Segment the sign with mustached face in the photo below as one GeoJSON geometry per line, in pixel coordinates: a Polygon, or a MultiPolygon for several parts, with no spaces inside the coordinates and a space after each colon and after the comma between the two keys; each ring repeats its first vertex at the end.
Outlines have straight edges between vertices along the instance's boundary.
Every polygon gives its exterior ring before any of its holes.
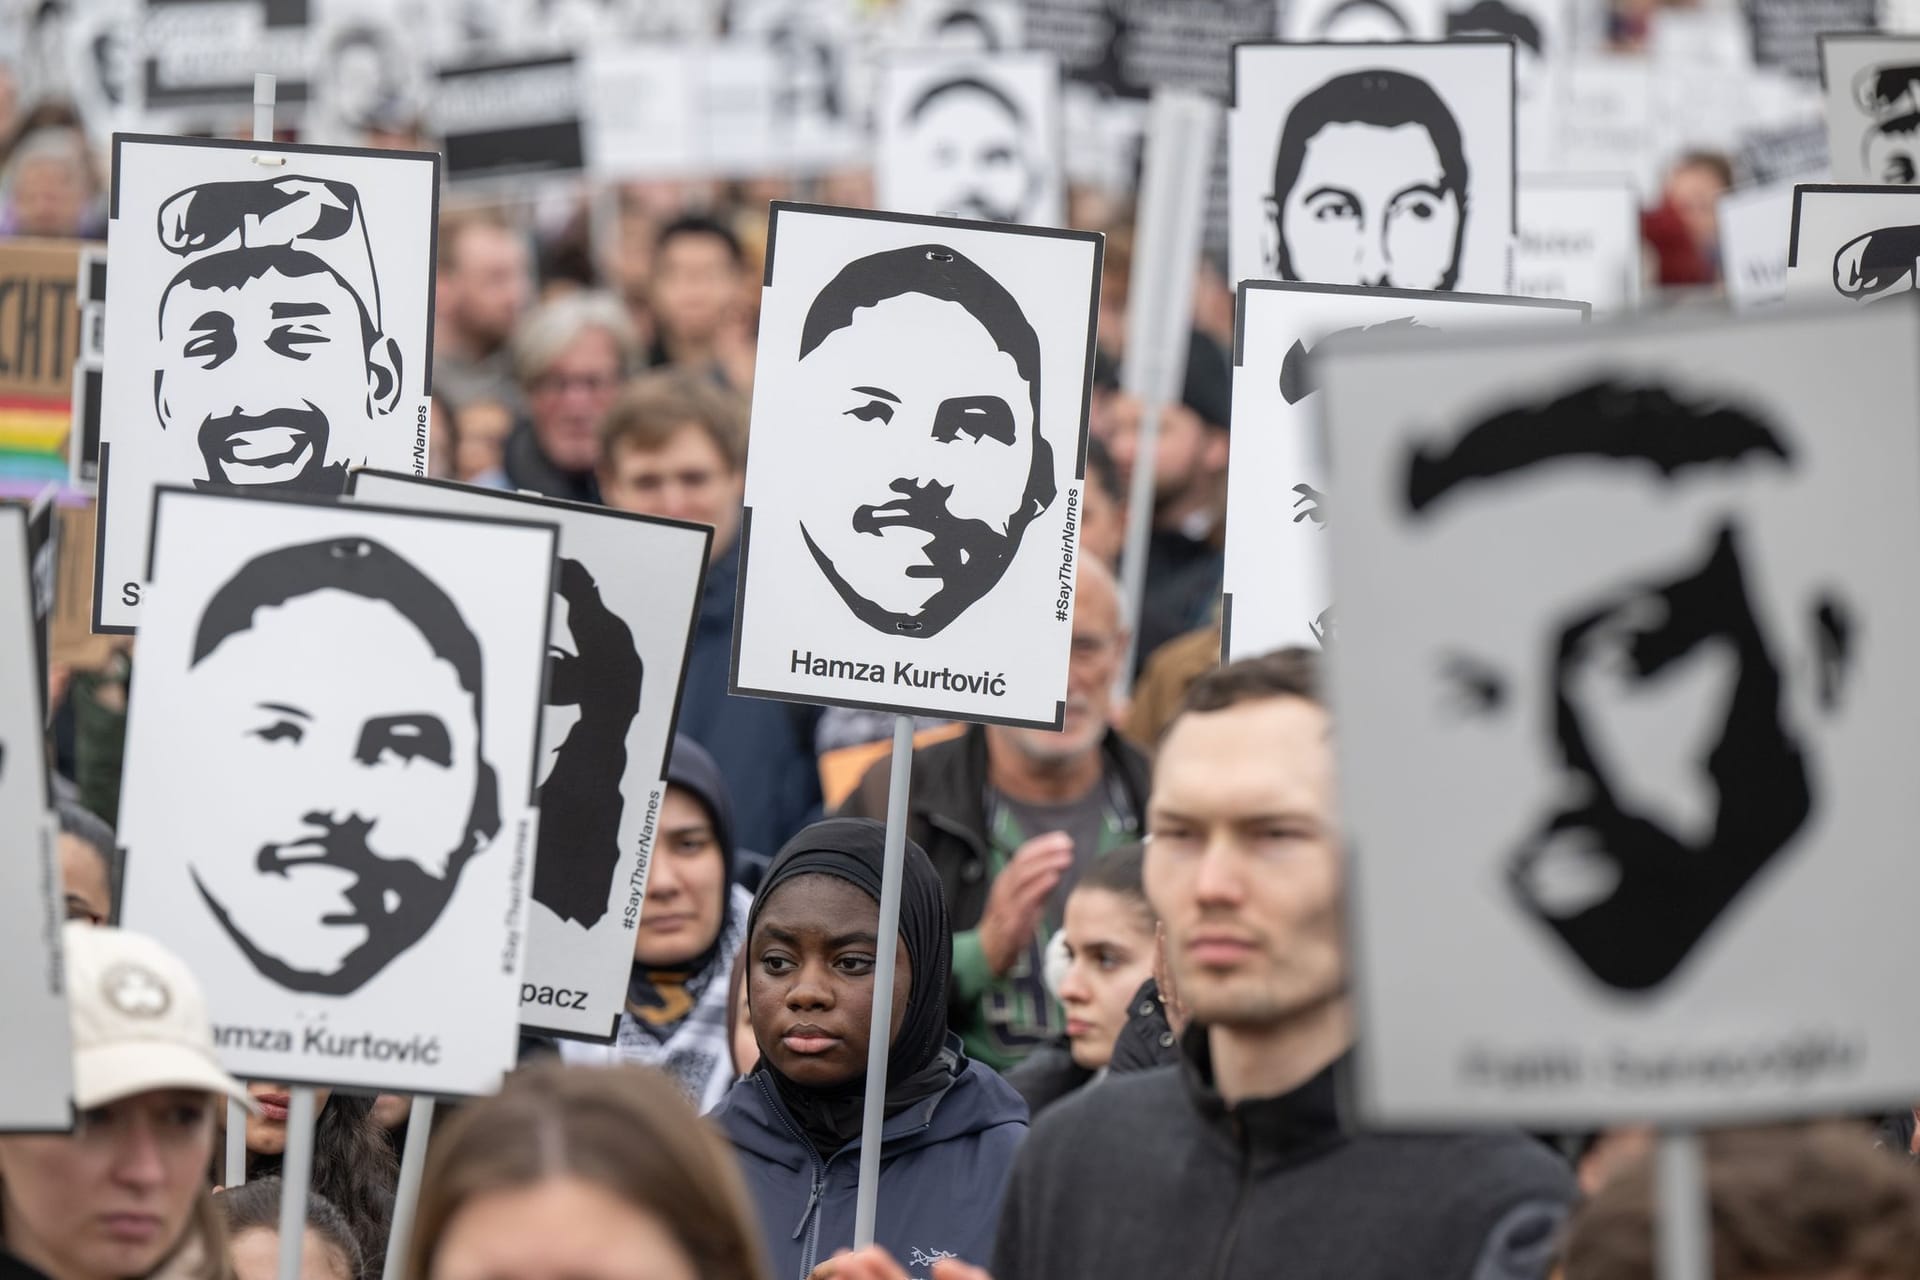
{"type": "Polygon", "coordinates": [[[1233,660],[1291,645],[1329,645],[1336,628],[1336,610],[1328,577],[1329,529],[1337,526],[1338,498],[1331,498],[1315,358],[1321,341],[1407,332],[1438,332],[1480,325],[1560,325],[1585,323],[1590,308],[1578,302],[1257,281],[1242,282],[1237,317],[1224,590],[1223,651],[1233,660]]]}
{"type": "Polygon", "coordinates": [[[59,933],[62,916],[62,894],[42,735],[43,668],[37,659],[28,514],[24,507],[0,504],[0,844],[10,855],[0,861],[0,962],[10,979],[0,986],[0,1024],[9,1029],[0,1046],[0,1068],[9,1084],[0,1094],[0,1131],[64,1131],[72,1125],[73,1075],[59,933]]]}
{"type": "Polygon", "coordinates": [[[560,530],[547,689],[537,779],[541,826],[532,891],[528,953],[521,989],[521,1019],[529,1033],[609,1040],[623,1008],[678,702],[712,536],[711,528],[553,500],[377,472],[358,472],[351,483],[355,501],[461,514],[551,520],[560,530]]]}
{"type": "Polygon", "coordinates": [[[1506,292],[1515,219],[1515,45],[1510,39],[1474,38],[1428,43],[1244,44],[1234,49],[1234,86],[1228,126],[1231,179],[1230,268],[1234,280],[1261,278],[1370,287],[1506,292]]]}
{"type": "Polygon", "coordinates": [[[536,746],[545,695],[557,541],[554,525],[354,505],[337,498],[260,498],[168,488],[158,491],[151,581],[157,586],[130,709],[119,833],[126,852],[124,923],[163,941],[203,978],[222,1062],[239,1077],[467,1095],[491,1091],[514,1058],[535,846],[536,746]]]}
{"type": "Polygon", "coordinates": [[[1920,752],[1920,675],[1908,656],[1920,642],[1920,451],[1919,306],[1896,304],[1733,320],[1684,314],[1576,333],[1533,330],[1330,347],[1320,383],[1341,502],[1332,559],[1342,623],[1332,673],[1349,885],[1362,1110],[1373,1123],[1425,1126],[1510,1122],[1552,1129],[1903,1109],[1920,1093],[1920,1028],[1886,1016],[1877,985],[1908,966],[1920,872],[1898,847],[1918,815],[1911,782],[1886,764],[1920,752]]]}
{"type": "Polygon", "coordinates": [[[1913,185],[1920,182],[1920,37],[1828,32],[1820,37],[1818,46],[1824,87],[1831,170],[1835,178],[1843,182],[1913,185]]]}
{"type": "Polygon", "coordinates": [[[941,54],[894,54],[882,66],[879,95],[880,133],[876,171],[878,202],[883,209],[1015,223],[1058,225],[1065,213],[1058,63],[1042,53],[1011,53],[984,59],[941,54]]]}
{"type": "Polygon", "coordinates": [[[1786,283],[1788,298],[1864,305],[1911,294],[1920,284],[1915,262],[1920,259],[1920,187],[1801,184],[1794,188],[1786,283]]]}
{"type": "Polygon", "coordinates": [[[1097,287],[1103,240],[1096,234],[774,203],[770,227],[742,540],[742,582],[731,683],[735,693],[1058,729],[1064,716],[1097,287]]]}
{"type": "Polygon", "coordinates": [[[130,632],[138,623],[155,485],[170,484],[264,492],[339,494],[349,469],[360,465],[424,473],[428,431],[431,307],[439,177],[438,155],[118,135],[108,241],[107,352],[102,386],[101,527],[94,619],[97,631],[130,632]]]}

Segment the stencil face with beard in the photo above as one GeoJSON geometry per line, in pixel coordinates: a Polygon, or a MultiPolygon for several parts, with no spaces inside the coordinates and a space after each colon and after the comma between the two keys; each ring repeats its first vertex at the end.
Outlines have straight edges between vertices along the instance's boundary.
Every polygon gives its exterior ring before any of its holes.
{"type": "Polygon", "coordinates": [[[207,183],[172,196],[160,210],[160,237],[169,250],[189,259],[162,293],[158,315],[160,363],[154,374],[154,412],[185,474],[201,485],[243,486],[338,494],[350,466],[367,461],[377,434],[402,429],[390,421],[402,394],[399,344],[381,334],[379,293],[356,191],[350,184],[291,176],[261,181],[207,183]]]}
{"type": "Polygon", "coordinates": [[[1423,553],[1439,571],[1495,528],[1516,528],[1514,503],[1662,535],[1660,555],[1622,547],[1614,563],[1572,575],[1533,538],[1479,557],[1471,572],[1494,600],[1480,623],[1469,618],[1429,655],[1440,714],[1431,748],[1454,758],[1534,758],[1538,767],[1449,833],[1460,848],[1506,848],[1508,888],[1521,908],[1551,930],[1600,982],[1626,992],[1660,988],[1766,865],[1792,848],[1818,801],[1806,740],[1806,708],[1836,706],[1852,646],[1848,608],[1824,594],[1776,609],[1740,514],[1740,492],[1792,472],[1794,454],[1770,426],[1736,408],[1687,404],[1661,390],[1598,383],[1548,404],[1495,413],[1443,448],[1416,450],[1406,474],[1409,515],[1431,528],[1423,553]],[[1792,672],[1810,673],[1806,698],[1788,686],[1792,672]]]}
{"type": "Polygon", "coordinates": [[[899,155],[908,173],[902,184],[919,196],[928,211],[954,216],[1009,223],[1032,222],[1035,199],[1041,192],[1043,178],[1026,114],[1009,94],[990,82],[972,76],[942,81],[920,95],[906,113],[906,135],[899,145],[899,155]]]}
{"type": "Polygon", "coordinates": [[[604,916],[621,853],[620,828],[624,805],[621,788],[627,764],[626,738],[639,708],[643,673],[629,625],[605,606],[594,579],[578,561],[561,558],[549,652],[548,699],[543,716],[539,795],[542,816],[532,896],[562,919],[590,929],[604,916]]]}
{"type": "Polygon", "coordinates": [[[453,602],[435,583],[387,547],[365,539],[334,539],[269,551],[246,564],[212,596],[200,620],[188,679],[205,760],[188,775],[203,791],[185,802],[208,819],[188,846],[192,879],[221,927],[264,977],[292,991],[338,995],[355,992],[429,932],[444,911],[466,862],[498,832],[497,783],[481,743],[481,648],[453,602]]]}
{"type": "Polygon", "coordinates": [[[800,530],[813,559],[849,609],[866,624],[888,634],[928,638],[939,633],[1000,582],[1029,523],[1054,500],[1053,452],[1039,430],[1040,378],[1038,338],[1010,293],[977,265],[946,245],[920,245],[871,255],[847,265],[817,296],[802,328],[797,405],[810,450],[832,456],[801,497],[800,530]]]}

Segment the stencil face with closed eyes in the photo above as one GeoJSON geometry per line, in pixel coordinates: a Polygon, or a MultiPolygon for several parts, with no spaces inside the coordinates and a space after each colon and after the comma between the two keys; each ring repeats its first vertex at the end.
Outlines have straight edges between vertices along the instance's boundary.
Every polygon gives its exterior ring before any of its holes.
{"type": "Polygon", "coordinates": [[[810,445],[836,458],[798,500],[801,534],[816,564],[854,615],[878,631],[912,637],[935,636],[1000,582],[1029,522],[1054,499],[1052,451],[1038,430],[1039,350],[1035,333],[1006,289],[960,253],[944,246],[922,245],[873,255],[850,264],[817,297],[807,318],[800,355],[802,397],[792,410],[810,445]]]}

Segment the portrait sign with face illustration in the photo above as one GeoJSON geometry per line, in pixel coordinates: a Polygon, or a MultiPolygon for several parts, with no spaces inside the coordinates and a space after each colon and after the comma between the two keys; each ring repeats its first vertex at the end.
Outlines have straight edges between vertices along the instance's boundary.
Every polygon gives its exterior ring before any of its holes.
{"type": "Polygon", "coordinates": [[[1818,38],[1832,174],[1840,182],[1912,185],[1920,181],[1920,37],[1829,32],[1818,38]]]}
{"type": "Polygon", "coordinates": [[[771,216],[742,531],[742,579],[731,687],[738,694],[1054,728],[1064,717],[1097,291],[1103,239],[1096,234],[774,203],[771,216]]]}
{"type": "Polygon", "coordinates": [[[156,493],[152,613],[140,636],[141,675],[131,702],[119,833],[126,852],[124,923],[171,946],[204,981],[222,1062],[244,1078],[453,1094],[489,1092],[513,1061],[535,849],[536,746],[546,688],[557,540],[554,525],[355,505],[340,498],[265,498],[164,487],[156,493]]]}
{"type": "Polygon", "coordinates": [[[1920,187],[1801,184],[1794,188],[1786,279],[1787,298],[1857,304],[1909,297],[1917,287],[1916,260],[1920,258],[1920,187]]]}
{"type": "Polygon", "coordinates": [[[43,668],[36,656],[31,539],[27,509],[15,504],[0,505],[0,845],[8,854],[0,863],[0,962],[9,979],[0,990],[0,1025],[8,1029],[0,1048],[0,1072],[9,1084],[0,1094],[0,1131],[65,1131],[72,1123],[73,1076],[59,934],[62,917],[62,894],[42,735],[43,668]]]}
{"type": "Polygon", "coordinates": [[[1466,38],[1436,43],[1243,44],[1235,47],[1229,130],[1231,276],[1359,286],[1503,293],[1508,288],[1508,256],[1515,225],[1515,44],[1506,38],[1466,38]]]}
{"type": "Polygon", "coordinates": [[[1061,152],[1060,80],[1057,60],[1045,53],[1009,53],[990,58],[904,53],[891,56],[882,67],[879,94],[880,132],[876,170],[878,203],[882,209],[1011,223],[1058,225],[1063,221],[1065,197],[1061,152]]]}
{"type": "Polygon", "coordinates": [[[529,1033],[605,1041],[611,1038],[624,1005],[672,733],[712,536],[710,527],[388,473],[357,472],[349,485],[356,502],[458,514],[552,521],[560,534],[537,779],[540,825],[520,1004],[522,1023],[529,1033]]]}
{"type": "Polygon", "coordinates": [[[1415,1125],[1508,1122],[1551,1129],[1904,1108],[1920,1093],[1920,1029],[1885,1015],[1875,985],[1907,964],[1920,871],[1899,846],[1920,808],[1897,762],[1920,752],[1920,727],[1908,711],[1920,695],[1920,586],[1910,569],[1920,545],[1919,307],[1895,306],[1811,314],[1777,311],[1740,321],[1675,314],[1628,328],[1448,336],[1332,349],[1318,368],[1341,507],[1332,560],[1342,623],[1333,672],[1358,1014],[1360,1104],[1371,1122],[1415,1125]]]}
{"type": "Polygon", "coordinates": [[[1585,323],[1591,310],[1585,303],[1457,293],[1451,294],[1260,281],[1242,283],[1238,304],[1224,578],[1223,651],[1233,660],[1292,645],[1323,647],[1334,633],[1336,612],[1328,579],[1328,530],[1338,503],[1330,500],[1323,422],[1315,375],[1320,342],[1399,333],[1434,333],[1480,325],[1560,325],[1585,323]]]}
{"type": "Polygon", "coordinates": [[[355,465],[424,473],[427,447],[431,312],[439,175],[437,155],[213,140],[116,135],[108,243],[109,272],[100,472],[100,546],[93,623],[100,632],[129,632],[137,628],[156,485],[263,492],[337,494],[355,465]]]}

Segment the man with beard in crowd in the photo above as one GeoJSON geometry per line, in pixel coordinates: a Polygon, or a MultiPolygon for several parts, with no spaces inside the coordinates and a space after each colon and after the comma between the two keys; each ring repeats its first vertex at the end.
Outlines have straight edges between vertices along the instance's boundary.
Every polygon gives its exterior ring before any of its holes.
{"type": "MultiPolygon", "coordinates": [[[[1147,792],[1147,763],[1108,725],[1113,683],[1127,640],[1114,576],[1096,559],[1079,561],[1064,725],[1060,732],[994,725],[972,725],[963,736],[915,751],[909,793],[908,837],[925,849],[939,871],[955,929],[951,1025],[961,1034],[969,1055],[1001,1070],[1064,1030],[1064,1017],[1045,985],[1044,954],[1081,869],[1099,854],[1137,838],[1147,792]]],[[[888,764],[875,765],[840,811],[845,816],[886,817],[888,764]]]]}
{"type": "Polygon", "coordinates": [[[997,1280],[1027,1280],[1064,1274],[1115,1277],[1203,1274],[1232,1280],[1288,1272],[1351,1279],[1502,1280],[1545,1274],[1556,1228],[1576,1190],[1570,1170],[1543,1145],[1516,1133],[1404,1134],[1348,1131],[1336,1105],[1336,1080],[1350,1065],[1353,1019],[1340,905],[1344,857],[1335,818],[1330,716],[1322,703],[1316,654],[1290,650],[1222,668],[1199,680],[1161,740],[1149,806],[1145,885],[1164,928],[1167,963],[1190,1016],[1178,1068],[1119,1076],[1056,1105],[1037,1123],[1010,1179],[991,1269],[997,1280]]]}
{"type": "Polygon", "coordinates": [[[508,345],[515,328],[532,301],[531,259],[524,239],[497,214],[470,212],[443,217],[438,235],[435,283],[434,338],[434,390],[460,412],[475,401],[489,399],[519,404],[508,345]]]}

